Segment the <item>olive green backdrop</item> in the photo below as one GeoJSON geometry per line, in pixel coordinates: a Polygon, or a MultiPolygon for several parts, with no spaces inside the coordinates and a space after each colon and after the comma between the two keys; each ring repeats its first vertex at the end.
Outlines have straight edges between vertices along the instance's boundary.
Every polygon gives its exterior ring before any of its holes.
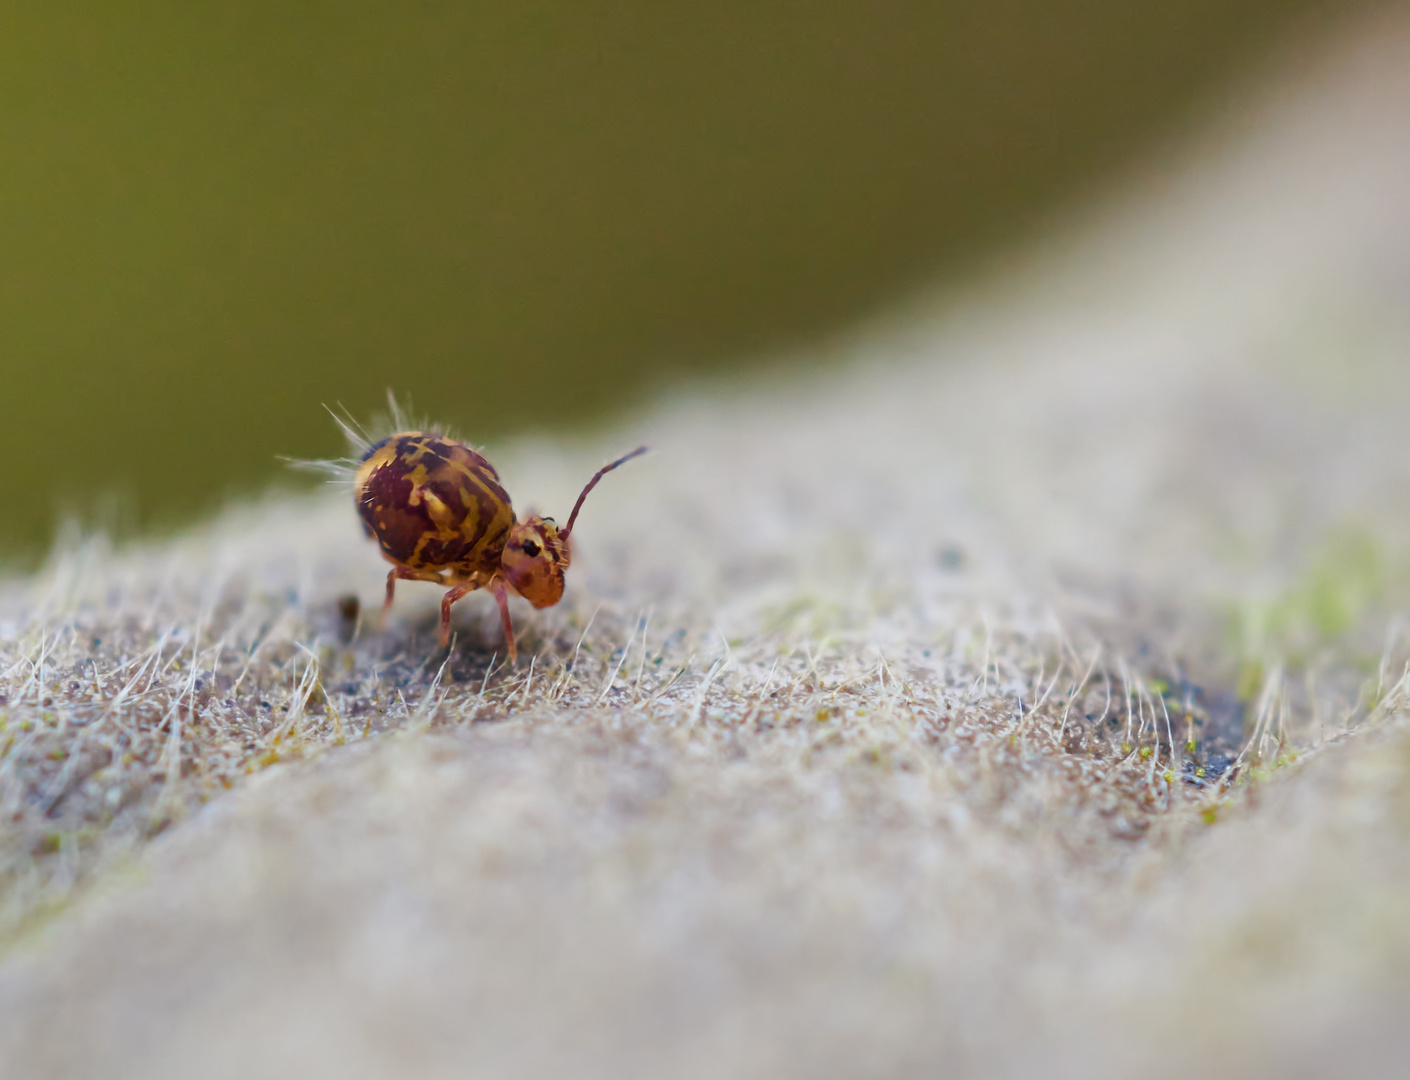
{"type": "Polygon", "coordinates": [[[1085,183],[1138,154],[1318,5],[1314,0],[915,0],[511,2],[109,3],[0,5],[0,416],[10,451],[0,472],[0,553],[38,552],[62,511],[120,527],[179,524],[279,474],[276,455],[315,456],[341,449],[320,402],[341,401],[358,414],[374,411],[388,385],[483,441],[522,427],[586,423],[679,373],[708,368],[836,328],[935,273],[960,273],[977,252],[1020,236],[1085,183]]]}

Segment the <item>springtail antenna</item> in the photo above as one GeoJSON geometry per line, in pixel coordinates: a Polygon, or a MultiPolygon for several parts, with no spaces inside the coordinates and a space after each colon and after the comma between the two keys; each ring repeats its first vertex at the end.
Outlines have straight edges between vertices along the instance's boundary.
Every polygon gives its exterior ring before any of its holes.
{"type": "Polygon", "coordinates": [[[595,474],[582,491],[575,504],[568,520],[566,527],[561,530],[560,537],[566,539],[571,532],[579,512],[587,496],[605,475],[628,461],[647,452],[648,447],[641,446],[603,467],[595,474]]]}

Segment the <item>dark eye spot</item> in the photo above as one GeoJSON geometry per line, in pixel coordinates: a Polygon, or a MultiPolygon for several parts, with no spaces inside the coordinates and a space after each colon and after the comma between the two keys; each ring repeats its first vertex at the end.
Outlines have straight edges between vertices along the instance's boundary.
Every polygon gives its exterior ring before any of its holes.
{"type": "Polygon", "coordinates": [[[522,550],[525,555],[530,558],[538,557],[542,549],[539,544],[533,540],[525,540],[522,544],[522,550]]]}

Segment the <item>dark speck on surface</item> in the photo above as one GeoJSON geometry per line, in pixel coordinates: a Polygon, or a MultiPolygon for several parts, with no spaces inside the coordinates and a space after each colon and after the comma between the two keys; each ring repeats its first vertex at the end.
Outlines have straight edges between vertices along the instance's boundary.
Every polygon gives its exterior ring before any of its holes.
{"type": "Polygon", "coordinates": [[[1225,774],[1233,766],[1233,758],[1222,754],[1212,754],[1205,761],[1205,780],[1216,780],[1225,774]]]}
{"type": "Polygon", "coordinates": [[[350,644],[356,634],[360,613],[360,600],[356,594],[346,594],[338,599],[337,606],[340,619],[338,631],[338,636],[341,643],[345,645],[350,644]]]}
{"type": "Polygon", "coordinates": [[[1200,695],[1208,719],[1201,738],[1202,743],[1221,753],[1234,749],[1242,745],[1244,732],[1245,704],[1234,694],[1228,691],[1212,692],[1205,691],[1200,695]]]}
{"type": "Polygon", "coordinates": [[[965,554],[959,547],[951,545],[944,545],[938,549],[935,556],[937,566],[941,569],[953,572],[963,569],[965,561],[965,554]]]}

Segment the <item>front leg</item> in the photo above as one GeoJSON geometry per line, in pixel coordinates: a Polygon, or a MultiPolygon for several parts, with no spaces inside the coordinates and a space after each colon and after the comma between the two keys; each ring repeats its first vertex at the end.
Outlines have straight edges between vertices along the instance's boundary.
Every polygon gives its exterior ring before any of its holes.
{"type": "Polygon", "coordinates": [[[490,581],[488,587],[495,597],[499,607],[509,659],[511,663],[517,662],[517,648],[514,630],[508,607],[508,593],[505,582],[497,576],[490,581]]]}

